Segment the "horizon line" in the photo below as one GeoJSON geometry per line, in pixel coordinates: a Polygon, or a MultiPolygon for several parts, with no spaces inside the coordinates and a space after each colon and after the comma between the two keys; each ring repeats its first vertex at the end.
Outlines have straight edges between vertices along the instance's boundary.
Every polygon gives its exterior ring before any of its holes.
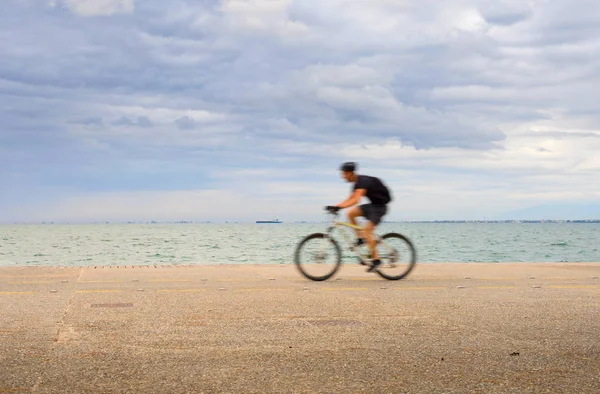
{"type": "MultiPolygon", "coordinates": [[[[118,220],[114,221],[108,220],[78,221],[70,221],[49,220],[45,221],[0,221],[0,225],[37,225],[68,224],[245,224],[300,224],[323,223],[329,222],[331,220],[298,220],[286,221],[282,220],[277,223],[259,223],[253,220],[154,220],[118,220]]],[[[382,221],[381,224],[390,223],[562,223],[566,222],[571,223],[600,223],[600,218],[588,219],[455,219],[411,220],[396,220],[382,221]]]]}

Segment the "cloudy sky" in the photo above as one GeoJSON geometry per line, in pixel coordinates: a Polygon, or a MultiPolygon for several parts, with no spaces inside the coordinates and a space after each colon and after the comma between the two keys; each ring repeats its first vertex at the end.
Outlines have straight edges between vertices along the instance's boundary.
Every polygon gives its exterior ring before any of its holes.
{"type": "Polygon", "coordinates": [[[358,161],[360,172],[381,177],[394,192],[389,220],[532,218],[600,218],[600,4],[595,0],[195,0],[3,0],[0,28],[0,221],[179,220],[323,220],[322,207],[345,199],[351,187],[340,179],[337,169],[341,161],[358,161]]]}

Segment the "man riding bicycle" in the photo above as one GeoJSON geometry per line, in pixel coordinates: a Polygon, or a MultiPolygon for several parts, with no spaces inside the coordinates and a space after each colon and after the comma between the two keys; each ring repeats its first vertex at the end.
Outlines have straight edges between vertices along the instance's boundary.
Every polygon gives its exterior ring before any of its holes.
{"type": "Polygon", "coordinates": [[[348,219],[353,225],[357,225],[356,218],[360,216],[364,217],[369,221],[363,226],[364,231],[356,229],[358,239],[355,244],[357,246],[364,244],[365,238],[372,255],[372,265],[366,272],[374,271],[381,263],[376,248],[376,244],[373,235],[374,230],[387,212],[387,204],[392,200],[390,192],[386,185],[377,177],[365,175],[360,175],[356,173],[356,163],[352,162],[346,162],[340,166],[340,170],[344,179],[350,183],[355,183],[352,192],[347,199],[333,206],[327,206],[326,209],[333,212],[356,205],[360,202],[361,198],[366,196],[370,201],[370,203],[357,206],[348,211],[348,219]]]}

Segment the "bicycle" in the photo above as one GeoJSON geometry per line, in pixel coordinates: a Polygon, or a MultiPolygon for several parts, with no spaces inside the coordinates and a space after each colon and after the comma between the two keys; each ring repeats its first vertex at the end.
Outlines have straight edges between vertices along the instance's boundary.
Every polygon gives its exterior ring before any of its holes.
{"type": "MultiPolygon", "coordinates": [[[[332,221],[325,233],[315,233],[305,236],[297,245],[294,255],[295,264],[303,276],[314,281],[323,281],[332,277],[340,268],[342,261],[342,251],[338,241],[332,236],[335,228],[341,233],[344,240],[349,246],[348,251],[353,252],[361,265],[368,265],[371,260],[370,252],[366,243],[360,246],[353,245],[352,239],[342,228],[349,228],[363,230],[362,226],[338,220],[339,213],[329,209],[328,213],[332,215],[332,221]],[[305,263],[301,261],[301,253],[313,247],[317,248],[314,261],[305,263]],[[324,274],[318,275],[310,273],[309,269],[324,267],[324,274]],[[326,264],[325,259],[331,255],[334,259],[330,265],[326,264]],[[329,253],[325,250],[331,248],[329,253]],[[367,252],[363,252],[366,247],[367,252]]],[[[382,247],[382,250],[377,249],[381,262],[374,272],[388,280],[398,280],[407,276],[415,266],[417,258],[415,247],[409,238],[399,233],[390,232],[380,236],[373,232],[377,248],[382,247]],[[399,274],[389,274],[387,270],[399,268],[399,274]],[[391,246],[392,242],[400,241],[398,247],[391,246]],[[401,262],[401,257],[407,257],[407,262],[401,262]],[[402,252],[399,247],[404,248],[402,252]]]]}

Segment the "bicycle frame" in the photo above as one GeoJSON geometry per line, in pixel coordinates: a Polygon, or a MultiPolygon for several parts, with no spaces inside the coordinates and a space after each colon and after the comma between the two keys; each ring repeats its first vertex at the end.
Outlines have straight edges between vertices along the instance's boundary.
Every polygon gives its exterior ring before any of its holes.
{"type": "MultiPolygon", "coordinates": [[[[340,216],[336,213],[331,215],[333,216],[331,225],[327,229],[327,233],[330,237],[334,229],[340,229],[345,227],[361,231],[364,231],[364,227],[347,222],[343,221],[339,221],[336,217],[340,216]]],[[[353,239],[349,237],[346,231],[339,231],[340,234],[342,234],[342,237],[351,250],[355,251],[353,246],[353,239]]],[[[378,234],[374,233],[373,232],[373,236],[377,243],[383,242],[381,238],[378,234]]]]}

